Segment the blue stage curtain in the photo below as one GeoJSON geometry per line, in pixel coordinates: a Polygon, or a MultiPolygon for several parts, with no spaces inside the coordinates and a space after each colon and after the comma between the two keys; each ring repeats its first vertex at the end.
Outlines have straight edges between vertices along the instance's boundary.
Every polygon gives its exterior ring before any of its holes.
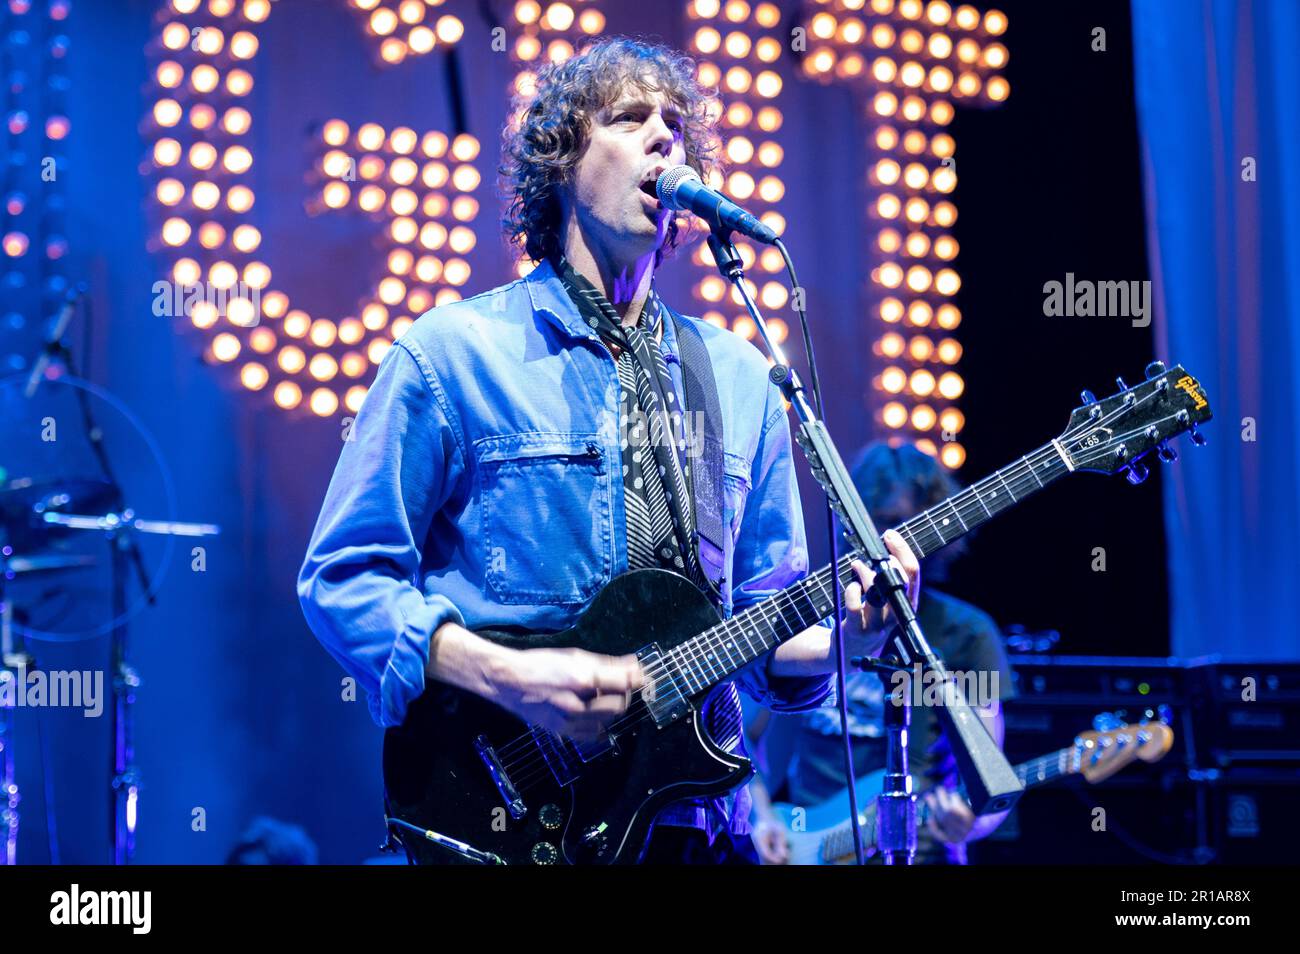
{"type": "Polygon", "coordinates": [[[1171,579],[1171,624],[1173,653],[1185,657],[1204,653],[1281,659],[1300,657],[1300,574],[1296,559],[1300,517],[1300,206],[1300,4],[1292,0],[1133,0],[1135,75],[1158,347],[1163,358],[1181,363],[1205,386],[1216,418],[1205,428],[1210,442],[1201,449],[1180,438],[1181,462],[1164,472],[1171,579]]]}

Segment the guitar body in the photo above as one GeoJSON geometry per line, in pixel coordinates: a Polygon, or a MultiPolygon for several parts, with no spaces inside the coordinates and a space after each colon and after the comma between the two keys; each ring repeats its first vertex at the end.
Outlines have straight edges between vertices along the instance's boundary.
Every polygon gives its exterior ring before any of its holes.
{"type": "MultiPolygon", "coordinates": [[[[786,803],[773,804],[773,809],[785,827],[789,848],[791,865],[822,865],[855,863],[852,855],[834,860],[824,859],[822,847],[824,839],[836,829],[844,825],[851,814],[847,787],[814,807],[802,808],[786,803]]],[[[855,780],[859,813],[873,812],[874,801],[882,790],[885,773],[883,769],[863,775],[855,780]]]]}
{"type": "MultiPolygon", "coordinates": [[[[605,864],[638,862],[659,810],[680,799],[726,794],[752,775],[749,759],[723,751],[706,733],[700,706],[708,692],[688,700],[679,717],[660,728],[639,692],[626,712],[615,721],[608,746],[584,746],[581,750],[549,733],[533,733],[526,724],[503,709],[471,693],[431,682],[401,725],[386,731],[383,760],[388,815],[491,853],[507,864],[605,864]],[[500,767],[494,776],[492,756],[500,767]]],[[[717,623],[720,617],[706,596],[683,577],[663,570],[638,570],[616,578],[601,591],[571,629],[556,634],[523,636],[482,631],[483,637],[518,648],[576,648],[607,655],[634,654],[653,643],[664,652],[717,623]]],[[[401,838],[416,863],[466,862],[461,854],[406,831],[401,838]]]]}

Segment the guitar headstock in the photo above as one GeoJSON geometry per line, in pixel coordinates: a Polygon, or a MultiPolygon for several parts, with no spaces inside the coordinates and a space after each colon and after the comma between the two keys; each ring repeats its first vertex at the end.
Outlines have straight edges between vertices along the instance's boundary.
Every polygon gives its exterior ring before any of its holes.
{"type": "Polygon", "coordinates": [[[1082,774],[1089,783],[1097,783],[1109,777],[1137,759],[1151,764],[1163,758],[1172,748],[1174,734],[1171,728],[1162,721],[1145,721],[1136,725],[1125,724],[1112,719],[1098,722],[1111,727],[1081,732],[1075,741],[1075,764],[1071,768],[1082,774]]]}
{"type": "Polygon", "coordinates": [[[1171,462],[1177,459],[1177,452],[1168,443],[1170,438],[1189,431],[1195,444],[1203,444],[1206,438],[1196,428],[1213,416],[1200,383],[1179,365],[1169,370],[1159,361],[1147,365],[1145,381],[1132,387],[1126,386],[1122,378],[1118,379],[1119,392],[1099,401],[1088,391],[1083,392],[1084,405],[1072,411],[1069,426],[1056,441],[1071,459],[1075,469],[1107,474],[1126,472],[1131,483],[1140,483],[1149,473],[1141,460],[1155,450],[1162,461],[1171,462]]]}

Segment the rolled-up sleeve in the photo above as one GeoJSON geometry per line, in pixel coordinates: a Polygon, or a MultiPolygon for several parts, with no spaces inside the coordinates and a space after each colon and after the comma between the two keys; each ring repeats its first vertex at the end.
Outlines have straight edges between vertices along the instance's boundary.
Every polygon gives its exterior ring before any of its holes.
{"type": "Polygon", "coordinates": [[[447,621],[464,622],[459,610],[444,595],[424,592],[420,580],[421,550],[435,512],[444,504],[464,467],[464,455],[447,401],[431,369],[426,371],[401,341],[387,353],[343,446],[299,575],[297,591],[307,622],[318,639],[367,692],[371,715],[380,726],[400,725],[410,702],[423,691],[432,633],[447,621]]]}
{"type": "MultiPolygon", "coordinates": [[[[765,411],[765,422],[752,466],[752,488],[747,500],[733,556],[733,602],[736,612],[768,598],[807,575],[809,561],[799,493],[794,464],[789,421],[778,389],[769,385],[765,411]]],[[[737,672],[737,683],[753,699],[776,712],[802,711],[818,707],[832,689],[832,676],[771,676],[768,667],[773,653],[768,652],[737,672]]]]}

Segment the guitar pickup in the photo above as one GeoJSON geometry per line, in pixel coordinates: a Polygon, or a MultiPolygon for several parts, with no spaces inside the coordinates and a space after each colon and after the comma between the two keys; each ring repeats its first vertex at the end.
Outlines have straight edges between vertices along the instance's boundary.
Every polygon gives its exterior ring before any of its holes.
{"type": "Polygon", "coordinates": [[[518,791],[503,767],[495,750],[487,741],[486,736],[480,735],[474,740],[474,747],[498,790],[513,820],[518,821],[526,814],[527,808],[518,791]]]}
{"type": "Polygon", "coordinates": [[[681,690],[681,684],[675,668],[663,660],[661,651],[657,644],[652,643],[637,652],[637,658],[645,672],[654,673],[649,684],[639,691],[658,728],[663,728],[685,715],[690,709],[688,698],[681,690]]]}

